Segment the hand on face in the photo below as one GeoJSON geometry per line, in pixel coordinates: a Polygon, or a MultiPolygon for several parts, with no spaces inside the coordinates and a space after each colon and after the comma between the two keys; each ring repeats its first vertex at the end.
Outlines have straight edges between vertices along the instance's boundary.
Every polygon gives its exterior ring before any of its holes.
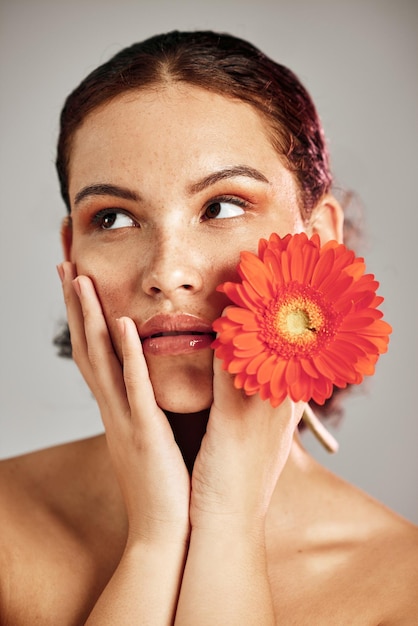
{"type": "Polygon", "coordinates": [[[262,526],[278,479],[288,458],[295,430],[303,412],[303,403],[296,404],[287,399],[276,409],[267,401],[262,401],[258,395],[247,397],[243,391],[234,388],[232,376],[222,369],[221,360],[214,358],[214,399],[205,436],[195,463],[192,479],[191,516],[192,526],[221,531],[225,524],[236,525],[237,530],[253,531],[262,526]]]}
{"type": "Polygon", "coordinates": [[[109,450],[125,502],[129,521],[129,530],[131,538],[139,537],[146,541],[186,541],[189,530],[189,514],[190,480],[179,449],[175,442],[170,426],[162,410],[157,406],[140,342],[134,323],[128,317],[118,321],[123,360],[123,369],[114,351],[105,320],[92,281],[86,276],[76,277],[74,267],[70,262],[66,262],[58,269],[62,279],[73,350],[73,357],[98,403],[105,428],[109,450]]]}
{"type": "Polygon", "coordinates": [[[131,318],[118,319],[123,367],[114,351],[105,320],[92,281],[86,276],[76,277],[73,265],[66,261],[59,270],[62,279],[73,348],[73,357],[98,403],[104,424],[110,453],[126,504],[131,534],[151,541],[186,540],[189,530],[189,507],[192,525],[215,526],[230,523],[254,525],[256,521],[263,522],[276,482],[289,454],[292,438],[301,410],[288,400],[275,410],[256,396],[249,398],[233,387],[232,377],[222,369],[218,358],[214,364],[214,398],[207,429],[193,471],[193,494],[190,502],[190,480],[182,456],[165,415],[157,405],[137,330],[131,318]]]}

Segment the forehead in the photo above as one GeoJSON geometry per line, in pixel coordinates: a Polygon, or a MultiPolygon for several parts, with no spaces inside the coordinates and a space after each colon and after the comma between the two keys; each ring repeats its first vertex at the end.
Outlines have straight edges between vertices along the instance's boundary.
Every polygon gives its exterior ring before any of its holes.
{"type": "MultiPolygon", "coordinates": [[[[233,98],[186,82],[170,80],[164,83],[158,83],[143,88],[126,91],[105,102],[94,109],[86,117],[81,127],[90,123],[94,118],[97,122],[101,117],[107,117],[113,114],[117,116],[122,110],[127,111],[134,109],[144,115],[158,115],[158,111],[168,115],[175,110],[179,121],[182,119],[182,114],[186,113],[189,122],[193,122],[194,118],[203,116],[211,118],[222,111],[225,116],[234,114],[240,117],[255,118],[261,123],[262,117],[258,109],[254,106],[237,98],[233,98]]],[[[267,124],[263,127],[267,132],[267,124]]]]}
{"type": "Polygon", "coordinates": [[[145,139],[158,138],[169,131],[171,136],[174,131],[180,132],[185,140],[196,133],[202,136],[216,135],[222,129],[224,135],[230,140],[235,136],[242,144],[246,143],[246,135],[255,132],[270,145],[269,127],[255,108],[248,104],[186,83],[175,82],[144,89],[124,93],[92,111],[86,118],[75,134],[73,148],[79,148],[80,138],[85,142],[88,135],[100,135],[110,139],[123,136],[126,132],[134,132],[145,139]]]}
{"type": "Polygon", "coordinates": [[[277,173],[277,168],[285,169],[280,157],[273,146],[269,126],[260,113],[252,105],[185,83],[176,82],[122,94],[89,114],[75,134],[70,157],[70,194],[73,181],[88,176],[92,178],[114,178],[118,170],[120,176],[141,173],[141,177],[153,174],[162,177],[171,173],[177,178],[187,176],[193,178],[214,169],[241,164],[263,169],[269,178],[269,171],[277,173]]]}

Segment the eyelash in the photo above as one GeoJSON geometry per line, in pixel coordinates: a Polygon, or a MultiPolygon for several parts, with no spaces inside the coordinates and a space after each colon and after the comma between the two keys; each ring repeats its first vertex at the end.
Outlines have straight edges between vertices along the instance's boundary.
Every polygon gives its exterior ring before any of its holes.
{"type": "Polygon", "coordinates": [[[102,220],[106,217],[110,215],[117,214],[123,214],[134,222],[135,226],[137,225],[134,218],[126,211],[119,208],[106,208],[100,210],[92,216],[91,223],[94,227],[102,228],[105,230],[102,225],[102,220]]]}
{"type": "MultiPolygon", "coordinates": [[[[229,195],[222,195],[211,199],[204,207],[203,216],[210,206],[220,203],[228,203],[233,204],[241,208],[246,209],[250,208],[250,203],[243,199],[235,196],[229,195]]],[[[209,221],[212,219],[207,217],[205,221],[209,221]]],[[[232,217],[227,219],[233,219],[232,217]]]]}
{"type": "MultiPolygon", "coordinates": [[[[230,203],[247,210],[251,204],[247,201],[232,195],[223,195],[212,198],[209,202],[206,203],[203,212],[203,221],[212,221],[216,218],[205,217],[205,213],[208,209],[211,206],[218,203],[230,203]]],[[[139,226],[134,218],[125,210],[116,207],[114,208],[106,208],[100,210],[92,216],[91,223],[94,227],[102,228],[105,230],[102,225],[102,220],[108,216],[116,213],[125,215],[132,220],[135,226],[139,226]]],[[[233,219],[232,217],[227,219],[233,219]]]]}

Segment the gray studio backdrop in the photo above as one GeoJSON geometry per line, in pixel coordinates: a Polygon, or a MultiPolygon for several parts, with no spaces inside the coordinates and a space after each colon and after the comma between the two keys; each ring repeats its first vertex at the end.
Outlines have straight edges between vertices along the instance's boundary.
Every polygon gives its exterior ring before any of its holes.
{"type": "Polygon", "coordinates": [[[171,1],[101,0],[0,0],[1,165],[0,170],[1,225],[0,422],[0,456],[5,457],[94,434],[102,430],[98,412],[73,363],[56,358],[51,339],[64,312],[55,266],[61,259],[58,233],[63,211],[53,166],[58,117],[64,98],[86,73],[124,46],[158,32],[174,29],[220,29],[249,39],[274,58],[290,66],[306,84],[316,101],[329,141],[336,180],[340,186],[356,191],[364,208],[365,239],[359,251],[366,256],[368,268],[380,279],[386,318],[394,327],[389,353],[381,358],[375,376],[346,402],[346,417],[334,432],[340,442],[340,453],[329,458],[308,434],[304,438],[306,446],[329,467],[413,521],[418,522],[418,419],[415,407],[417,363],[416,233],[417,221],[417,47],[418,3],[414,0],[253,0],[171,1]]]}

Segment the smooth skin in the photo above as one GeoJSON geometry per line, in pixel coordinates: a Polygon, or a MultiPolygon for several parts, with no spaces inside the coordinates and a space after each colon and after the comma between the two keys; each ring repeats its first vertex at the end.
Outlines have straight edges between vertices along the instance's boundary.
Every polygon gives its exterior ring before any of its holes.
{"type": "Polygon", "coordinates": [[[304,406],[287,401],[275,409],[255,396],[248,398],[235,388],[210,349],[175,356],[144,354],[138,331],[155,314],[187,313],[212,322],[228,304],[215,286],[235,278],[240,249],[256,250],[258,239],[273,232],[318,232],[323,240],[341,237],[341,212],[332,195],[321,199],[309,224],[302,222],[296,183],[271,145],[268,126],[252,107],[188,85],[168,84],[157,88],[127,94],[92,112],[75,135],[70,164],[71,223],[65,221],[62,234],[65,262],[59,267],[76,362],[99,406],[106,435],[3,461],[0,468],[1,567],[0,624],[85,624],[219,625],[327,624],[374,625],[413,624],[417,614],[417,528],[322,468],[303,449],[296,431],[304,406]]]}

